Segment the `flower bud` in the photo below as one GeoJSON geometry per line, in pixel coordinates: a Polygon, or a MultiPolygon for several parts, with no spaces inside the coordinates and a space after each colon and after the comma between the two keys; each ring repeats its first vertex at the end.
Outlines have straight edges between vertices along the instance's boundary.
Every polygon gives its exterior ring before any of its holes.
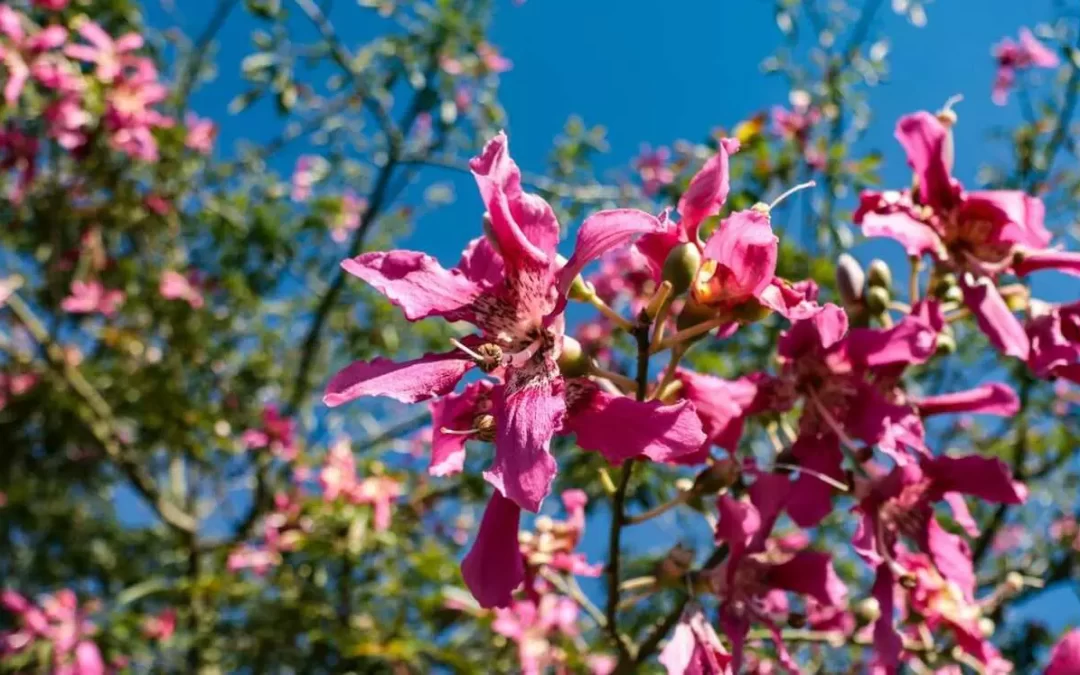
{"type": "Polygon", "coordinates": [[[994,621],[987,617],[981,617],[978,622],[978,628],[984,637],[988,637],[992,636],[996,629],[994,621]]]}
{"type": "Polygon", "coordinates": [[[855,615],[861,623],[869,624],[878,620],[881,615],[880,603],[876,598],[870,597],[858,602],[853,609],[855,615]]]}
{"type": "Polygon", "coordinates": [[[694,482],[693,491],[699,494],[716,494],[723,490],[732,486],[740,478],[740,465],[729,457],[716,462],[699,473],[694,482]]]}
{"type": "Polygon", "coordinates": [[[798,612],[789,612],[787,619],[787,623],[791,628],[800,629],[806,626],[807,621],[807,617],[805,614],[798,612]]]}
{"type": "Polygon", "coordinates": [[[955,274],[948,272],[936,279],[933,286],[933,294],[940,299],[946,299],[952,290],[957,287],[957,278],[955,274]]]}
{"type": "Polygon", "coordinates": [[[882,260],[878,259],[873,259],[870,264],[867,271],[868,278],[868,282],[871,287],[879,287],[887,289],[891,288],[892,284],[892,278],[891,271],[887,264],[882,260]]]}
{"type": "Polygon", "coordinates": [[[567,378],[582,377],[590,370],[590,361],[579,341],[569,336],[564,336],[562,342],[562,349],[557,361],[558,366],[562,375],[567,378]]]}
{"type": "MultiPolygon", "coordinates": [[[[584,280],[581,274],[575,276],[567,293],[568,298],[576,301],[587,302],[594,296],[595,290],[592,286],[584,280]]],[[[556,260],[560,268],[565,266],[568,261],[563,255],[557,253],[556,260]]]]}
{"type": "Polygon", "coordinates": [[[674,247],[668,255],[664,263],[662,271],[662,279],[671,283],[672,287],[672,295],[679,295],[685,292],[690,286],[697,274],[701,264],[701,252],[697,244],[692,242],[685,242],[674,247]]]}
{"type": "Polygon", "coordinates": [[[1009,286],[998,289],[1010,310],[1023,312],[1027,310],[1030,302],[1030,291],[1024,286],[1018,284],[1014,284],[1009,286]]]}
{"type": "Polygon", "coordinates": [[[750,324],[755,323],[764,319],[771,315],[772,311],[770,308],[766,307],[756,300],[749,300],[740,304],[733,308],[731,313],[734,319],[743,324],[750,324]]]}
{"type": "Polygon", "coordinates": [[[937,336],[936,347],[936,354],[943,356],[952,354],[956,352],[957,346],[955,339],[951,334],[943,332],[937,336]]]}
{"type": "MultiPolygon", "coordinates": [[[[677,330],[681,331],[692,327],[715,318],[717,312],[712,308],[696,301],[691,297],[687,301],[676,319],[676,324],[677,330]]],[[[703,333],[688,340],[684,343],[688,345],[705,337],[707,333],[703,333]]]]}
{"type": "Polygon", "coordinates": [[[839,295],[845,306],[856,306],[862,298],[866,280],[866,275],[863,269],[856,259],[848,254],[844,253],[839,256],[836,267],[835,276],[839,295]]]}
{"type": "Polygon", "coordinates": [[[887,310],[891,300],[889,291],[887,287],[877,286],[871,286],[866,293],[866,305],[871,315],[876,316],[883,314],[887,310]]]}
{"type": "Polygon", "coordinates": [[[1021,591],[1024,587],[1025,583],[1022,575],[1015,571],[1011,571],[1006,576],[1004,582],[1006,592],[1011,596],[1015,595],[1021,591]]]}

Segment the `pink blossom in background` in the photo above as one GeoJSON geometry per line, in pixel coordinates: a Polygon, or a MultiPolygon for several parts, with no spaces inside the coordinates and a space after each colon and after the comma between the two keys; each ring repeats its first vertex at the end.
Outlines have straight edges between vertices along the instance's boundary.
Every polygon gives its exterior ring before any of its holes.
{"type": "Polygon", "coordinates": [[[285,417],[280,414],[276,406],[266,405],[262,413],[262,427],[246,430],[242,436],[242,440],[248,449],[258,449],[269,448],[273,454],[287,461],[295,459],[298,449],[295,443],[295,422],[290,418],[285,417]]]}
{"type": "Polygon", "coordinates": [[[523,675],[540,675],[556,664],[557,654],[548,640],[556,634],[575,636],[578,632],[577,622],[578,608],[575,602],[569,598],[552,594],[545,594],[539,598],[539,605],[532,600],[516,601],[507,608],[496,610],[492,630],[517,643],[520,666],[523,675]]]}
{"type": "Polygon", "coordinates": [[[218,133],[217,125],[211,120],[207,118],[202,118],[190,112],[185,118],[185,124],[187,131],[185,138],[185,146],[190,149],[202,154],[207,155],[211,153],[218,133]]]}
{"type": "Polygon", "coordinates": [[[24,394],[34,387],[38,383],[39,379],[37,375],[32,373],[11,374],[0,372],[0,411],[6,406],[10,399],[24,394]]]}
{"type": "Polygon", "coordinates": [[[168,609],[156,616],[147,617],[143,622],[142,627],[143,634],[146,638],[154,640],[166,641],[170,639],[174,632],[176,627],[177,618],[175,609],[168,609]]]}
{"type": "Polygon", "coordinates": [[[442,70],[449,75],[455,76],[460,75],[465,71],[461,60],[455,57],[443,54],[439,58],[439,64],[442,70]]]}
{"type": "Polygon", "coordinates": [[[632,165],[637,172],[642,184],[642,188],[646,195],[652,196],[674,181],[675,173],[671,164],[671,152],[667,147],[661,146],[654,150],[647,144],[643,144],[637,157],[633,160],[632,165]]]}
{"type": "Polygon", "coordinates": [[[144,46],[144,38],[135,32],[128,33],[115,40],[98,24],[90,20],[83,20],[77,29],[78,34],[84,39],[84,43],[68,44],[64,51],[69,57],[95,65],[95,76],[102,82],[108,84],[117,79],[125,68],[131,65],[136,58],[133,54],[144,46]]]}
{"type": "Polygon", "coordinates": [[[348,240],[349,233],[357,229],[360,225],[362,215],[367,208],[367,199],[357,197],[352,190],[346,190],[342,195],[340,211],[332,220],[331,237],[335,242],[343,243],[348,240]]]}
{"type": "Polygon", "coordinates": [[[69,151],[73,151],[85,145],[88,139],[87,134],[93,120],[92,116],[83,108],[81,100],[77,97],[69,95],[58,99],[49,104],[45,110],[44,117],[48,125],[48,133],[60,146],[69,151]]]}
{"type": "Polygon", "coordinates": [[[355,461],[349,440],[341,440],[332,445],[328,453],[326,461],[318,475],[318,481],[323,493],[324,501],[331,502],[336,500],[340,497],[351,495],[358,486],[355,461]]]}
{"type": "Polygon", "coordinates": [[[13,171],[19,175],[9,188],[8,198],[15,204],[20,204],[27,190],[37,175],[37,164],[39,145],[39,141],[36,137],[25,134],[14,128],[10,127],[0,131],[0,171],[13,171]]]}
{"type": "Polygon", "coordinates": [[[771,120],[773,133],[783,139],[801,144],[805,144],[808,140],[813,127],[820,121],[820,111],[812,107],[810,95],[806,92],[800,90],[791,92],[789,97],[792,108],[788,109],[778,106],[774,106],[771,111],[771,120]]]}
{"type": "Polygon", "coordinates": [[[164,216],[168,215],[174,211],[173,204],[165,197],[159,194],[153,193],[146,196],[144,200],[144,205],[155,214],[160,216],[164,216]]]}
{"type": "Polygon", "coordinates": [[[374,476],[363,479],[352,492],[351,497],[355,503],[371,505],[373,509],[373,524],[375,531],[379,532],[388,530],[391,524],[393,503],[403,494],[402,484],[391,478],[384,476],[374,476]]]}
{"type": "Polygon", "coordinates": [[[112,316],[125,299],[125,294],[119,290],[108,290],[98,281],[85,282],[77,280],[72,281],[70,295],[62,300],[61,306],[64,311],[74,314],[85,314],[100,313],[105,316],[112,316]]]}
{"type": "Polygon", "coordinates": [[[1060,61],[1058,55],[1036,38],[1027,27],[1020,29],[1018,42],[1014,42],[1011,38],[1005,38],[993,47],[993,54],[998,66],[993,86],[992,100],[998,105],[1004,105],[1007,101],[1008,93],[1015,84],[1017,72],[1037,67],[1044,68],[1056,68],[1060,61]]]}
{"type": "Polygon", "coordinates": [[[276,551],[271,550],[263,546],[242,545],[242,546],[230,552],[227,559],[226,567],[231,572],[236,572],[244,570],[250,570],[258,576],[263,576],[272,568],[281,564],[281,555],[276,551]]]}
{"type": "Polygon", "coordinates": [[[55,11],[59,11],[67,7],[70,0],[33,0],[35,5],[44,9],[55,11]]]}
{"type": "Polygon", "coordinates": [[[60,26],[50,26],[28,34],[25,29],[24,16],[6,4],[0,6],[0,35],[8,39],[0,45],[0,62],[4,65],[6,72],[6,80],[3,90],[4,99],[10,107],[18,101],[39,56],[48,51],[61,46],[67,40],[67,30],[60,26]]]}
{"type": "Polygon", "coordinates": [[[490,73],[499,74],[510,70],[514,63],[500,54],[497,47],[486,42],[480,42],[476,48],[477,56],[479,57],[485,71],[490,73]]]}
{"type": "Polygon", "coordinates": [[[687,609],[673,631],[659,657],[659,662],[666,669],[667,675],[732,675],[732,658],[721,642],[715,630],[703,614],[700,607],[692,606],[687,609]]]}
{"type": "Polygon", "coordinates": [[[306,201],[311,197],[312,191],[316,176],[313,170],[316,163],[319,158],[309,155],[302,155],[297,159],[291,179],[291,198],[293,202],[301,203],[306,201]]]}
{"type": "Polygon", "coordinates": [[[3,651],[20,652],[39,642],[47,642],[52,673],[59,675],[103,675],[106,671],[103,658],[97,645],[90,639],[96,629],[85,617],[86,611],[80,611],[75,593],[68,589],[59,590],[56,594],[43,596],[39,604],[35,604],[17,592],[9,589],[0,592],[0,608],[14,616],[18,627],[13,631],[0,634],[0,655],[3,651]]]}
{"type": "Polygon", "coordinates": [[[152,133],[154,129],[171,127],[174,121],[153,108],[168,97],[168,88],[158,80],[158,73],[152,61],[140,58],[135,60],[132,68],[121,75],[113,84],[106,95],[107,106],[104,121],[110,132],[110,144],[116,149],[142,161],[155,162],[158,158],[158,144],[152,133]]]}
{"type": "Polygon", "coordinates": [[[159,286],[159,293],[163,298],[171,300],[181,300],[186,302],[194,309],[201,309],[204,304],[204,298],[198,288],[193,284],[191,275],[186,276],[173,270],[168,270],[162,274],[159,286]]]}

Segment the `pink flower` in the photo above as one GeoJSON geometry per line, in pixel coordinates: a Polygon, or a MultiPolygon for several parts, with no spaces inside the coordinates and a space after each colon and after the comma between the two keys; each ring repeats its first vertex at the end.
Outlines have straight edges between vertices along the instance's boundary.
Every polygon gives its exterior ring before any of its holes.
{"type": "Polygon", "coordinates": [[[993,54],[998,66],[994,82],[992,98],[997,105],[1005,105],[1009,91],[1014,85],[1017,72],[1035,67],[1054,68],[1059,65],[1058,55],[1044,45],[1026,27],[1019,30],[1019,43],[1006,38],[993,47],[993,54]]]}
{"type": "Polygon", "coordinates": [[[813,127],[820,119],[820,112],[815,108],[811,107],[809,95],[804,91],[793,91],[790,97],[792,107],[791,111],[778,105],[773,107],[771,113],[773,132],[782,139],[796,142],[801,145],[805,145],[808,140],[813,127]]]}
{"type": "Polygon", "coordinates": [[[550,645],[549,639],[552,635],[560,633],[571,636],[578,635],[577,624],[578,607],[570,598],[548,594],[540,597],[538,604],[532,600],[516,601],[508,608],[496,610],[491,629],[517,643],[522,675],[540,675],[556,664],[559,655],[550,645]]]}
{"type": "Polygon", "coordinates": [[[637,172],[642,184],[642,189],[646,195],[654,195],[662,189],[673,182],[675,178],[675,173],[671,165],[671,154],[669,149],[662,146],[654,150],[648,144],[643,144],[637,157],[633,160],[632,165],[637,172]]]}
{"type": "Polygon", "coordinates": [[[264,576],[271,568],[281,564],[281,554],[266,547],[257,547],[244,545],[229,553],[226,565],[230,573],[248,569],[258,576],[264,576]]]}
{"type": "Polygon", "coordinates": [[[93,119],[89,112],[84,109],[80,100],[77,96],[68,95],[53,101],[45,110],[44,117],[49,126],[48,133],[60,146],[69,151],[75,150],[84,146],[88,139],[88,132],[93,119]]]}
{"type": "Polygon", "coordinates": [[[861,519],[853,541],[855,551],[877,570],[873,593],[881,605],[882,614],[875,627],[875,642],[879,659],[887,666],[894,666],[899,660],[900,639],[893,626],[894,584],[897,576],[907,578],[913,573],[900,559],[901,536],[907,537],[932,563],[942,578],[954,584],[961,597],[972,603],[976,581],[969,547],[962,537],[947,531],[939,525],[934,514],[934,505],[941,500],[948,503],[955,519],[971,536],[977,535],[978,531],[963,499],[964,493],[991,502],[1009,504],[1022,504],[1028,494],[1024,487],[1012,480],[1009,470],[1001,460],[972,455],[964,457],[936,457],[924,459],[921,463],[895,467],[890,473],[869,483],[857,483],[856,493],[862,497],[858,508],[861,519]]]}
{"type": "Polygon", "coordinates": [[[290,418],[281,416],[275,406],[269,405],[264,407],[262,414],[262,428],[246,430],[241,438],[248,449],[256,449],[269,448],[273,454],[289,461],[294,460],[299,449],[295,444],[295,422],[290,418]]]}
{"type": "Polygon", "coordinates": [[[174,632],[176,627],[176,611],[172,609],[167,609],[157,616],[148,617],[143,621],[142,630],[145,637],[152,640],[166,641],[170,639],[174,632]]]}
{"type": "Polygon", "coordinates": [[[518,537],[522,554],[531,568],[538,569],[546,566],[572,575],[592,577],[599,577],[603,569],[602,564],[589,564],[584,554],[575,551],[583,535],[585,527],[585,507],[588,498],[582,490],[568,490],[562,493],[562,500],[568,516],[566,521],[556,521],[544,516],[537,519],[535,525],[536,533],[523,533],[518,537]]]}
{"type": "Polygon", "coordinates": [[[59,11],[65,8],[68,4],[70,0],[34,0],[34,4],[39,7],[49,10],[55,11],[59,11]]]}
{"type": "Polygon", "coordinates": [[[1037,376],[1046,378],[1058,377],[1080,384],[1080,301],[1068,304],[1056,306],[1036,306],[1026,328],[1031,347],[1028,365],[1037,376]]]}
{"type": "Polygon", "coordinates": [[[84,20],[76,30],[86,43],[68,45],[64,51],[69,57],[96,65],[95,75],[102,83],[110,84],[120,76],[124,68],[133,64],[136,58],[132,53],[142,48],[144,41],[141,35],[134,33],[128,33],[115,40],[105,32],[100,25],[90,20],[84,20]]]}
{"type": "Polygon", "coordinates": [[[473,545],[462,561],[461,570],[463,578],[470,591],[481,607],[509,607],[513,592],[525,580],[525,562],[519,547],[518,534],[521,510],[519,506],[496,490],[492,494],[486,507],[473,545]]]}
{"type": "Polygon", "coordinates": [[[720,516],[716,531],[716,542],[728,544],[728,558],[712,572],[710,579],[714,593],[720,598],[720,625],[733,644],[732,670],[740,673],[744,641],[752,623],[760,623],[774,633],[779,659],[784,666],[794,671],[798,670],[784,644],[773,614],[787,606],[786,591],[811,597],[825,607],[844,607],[847,589],[837,575],[828,554],[809,550],[768,549],[766,543],[783,508],[791,509],[786,501],[791,492],[791,485],[783,475],[761,473],[750,488],[748,501],[739,501],[726,494],[717,500],[720,516]]]}
{"type": "Polygon", "coordinates": [[[211,120],[202,118],[190,112],[185,119],[185,124],[187,128],[187,133],[185,139],[185,146],[190,149],[201,154],[208,155],[212,152],[218,131],[215,123],[211,120]]]}
{"type": "Polygon", "coordinates": [[[949,121],[948,110],[938,116],[923,111],[903,117],[897,125],[896,136],[904,148],[918,181],[917,192],[864,192],[854,219],[866,235],[888,237],[901,243],[909,255],[919,257],[928,253],[936,258],[939,265],[956,272],[967,305],[991,343],[1005,354],[1027,360],[1030,345],[1022,327],[996,288],[997,272],[1008,270],[1016,253],[1044,249],[1051,239],[1043,223],[1045,209],[1041,201],[1018,191],[1005,190],[968,192],[950,175],[953,161],[951,132],[942,119],[949,121]]]}
{"type": "Polygon", "coordinates": [[[360,227],[362,213],[367,209],[366,199],[358,198],[352,190],[346,190],[342,196],[339,213],[332,220],[331,237],[333,241],[340,243],[347,241],[349,233],[360,227]]]}
{"type": "Polygon", "coordinates": [[[8,40],[0,43],[0,61],[8,72],[3,91],[4,99],[9,106],[13,106],[19,99],[39,57],[46,52],[62,45],[67,38],[67,31],[61,26],[50,26],[28,34],[24,28],[25,16],[6,5],[0,5],[0,35],[8,40]]]}
{"type": "Polygon", "coordinates": [[[733,672],[731,666],[732,658],[720,641],[718,636],[698,606],[690,606],[685,611],[658,659],[665,668],[668,675],[729,675],[733,672]]]}
{"type": "Polygon", "coordinates": [[[611,307],[628,305],[631,314],[637,316],[651,298],[657,285],[648,259],[634,247],[613,250],[600,258],[599,270],[588,277],[588,281],[593,287],[597,296],[611,307]]]}
{"type": "Polygon", "coordinates": [[[142,161],[153,162],[158,160],[158,146],[153,134],[154,128],[167,128],[172,126],[173,120],[154,109],[155,105],[165,100],[169,90],[158,81],[158,73],[150,59],[135,59],[132,72],[125,72],[120,75],[106,95],[107,106],[104,121],[110,133],[110,144],[116,149],[142,161]]]}
{"type": "Polygon", "coordinates": [[[108,290],[98,281],[85,282],[76,280],[71,283],[71,294],[62,300],[61,306],[64,311],[74,314],[87,314],[100,313],[105,316],[112,316],[124,301],[126,295],[120,290],[108,290]]]}
{"type": "Polygon", "coordinates": [[[319,473],[318,480],[323,492],[324,501],[331,502],[342,496],[350,495],[357,487],[356,467],[350,444],[346,439],[336,443],[331,447],[325,464],[319,473]]]}
{"type": "MultiPolygon", "coordinates": [[[[15,171],[20,175],[9,189],[9,197],[13,204],[20,204],[27,191],[32,184],[37,174],[37,158],[39,146],[39,140],[35,137],[25,134],[13,127],[6,130],[0,130],[0,171],[15,171]]],[[[5,9],[0,5],[0,10],[5,9]]]]}
{"type": "Polygon", "coordinates": [[[194,309],[201,309],[204,304],[204,299],[201,293],[191,280],[191,275],[186,276],[172,270],[167,270],[162,275],[159,285],[159,292],[162,297],[169,300],[182,300],[186,302],[194,309]]]}
{"type": "Polygon", "coordinates": [[[302,155],[297,159],[291,179],[291,200],[298,203],[307,201],[311,195],[313,186],[317,179],[316,168],[321,159],[310,155],[302,155]]]}
{"type": "Polygon", "coordinates": [[[391,524],[393,503],[402,495],[402,484],[393,479],[385,476],[371,476],[360,482],[351,495],[355,503],[372,505],[373,511],[373,524],[375,531],[379,532],[388,530],[391,524]]]}
{"type": "Polygon", "coordinates": [[[52,673],[72,675],[104,675],[105,667],[99,648],[89,637],[94,631],[93,625],[86,620],[84,613],[79,611],[77,598],[72,590],[64,589],[51,596],[43,596],[40,606],[36,606],[20,594],[10,590],[0,592],[0,607],[15,615],[20,625],[18,630],[0,636],[0,648],[17,652],[22,651],[38,640],[48,643],[52,673]]]}
{"type": "Polygon", "coordinates": [[[715,445],[734,453],[742,435],[745,419],[750,416],[762,412],[770,407],[769,378],[761,373],[733,380],[726,380],[680,368],[676,373],[676,378],[682,385],[678,395],[692,403],[700,419],[707,439],[699,451],[682,458],[681,463],[702,464],[710,454],[709,447],[715,445]]]}
{"type": "Polygon", "coordinates": [[[512,68],[513,62],[501,55],[496,47],[486,42],[481,42],[476,46],[476,51],[485,72],[496,74],[502,73],[508,71],[512,68]]]}
{"type": "Polygon", "coordinates": [[[1080,629],[1073,629],[1064,635],[1054,647],[1051,653],[1049,662],[1045,671],[1045,675],[1069,675],[1080,672],[1080,629]]]}
{"type": "Polygon", "coordinates": [[[38,376],[33,373],[26,373],[10,375],[6,373],[0,372],[0,410],[6,407],[9,401],[13,398],[21,396],[31,390],[38,382],[38,376]]]}

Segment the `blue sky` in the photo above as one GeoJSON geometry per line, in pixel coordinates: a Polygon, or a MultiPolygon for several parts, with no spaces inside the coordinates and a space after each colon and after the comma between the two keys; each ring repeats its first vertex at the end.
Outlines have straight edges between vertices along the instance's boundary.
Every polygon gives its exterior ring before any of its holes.
{"type": "MultiPolygon", "coordinates": [[[[508,129],[515,158],[527,170],[542,171],[552,144],[570,114],[580,114],[588,124],[606,124],[611,150],[600,169],[625,167],[643,141],[659,146],[683,138],[698,140],[716,126],[730,127],[758,111],[788,101],[784,80],[761,74],[760,63],[780,45],[772,1],[761,0],[530,0],[520,7],[507,0],[496,0],[496,16],[490,38],[515,65],[502,79],[501,99],[510,117],[508,129]]],[[[929,24],[918,29],[893,13],[884,1],[876,29],[890,38],[890,78],[869,93],[875,119],[865,144],[885,152],[885,183],[905,185],[910,175],[891,133],[896,119],[908,111],[939,108],[952,95],[963,94],[956,134],[957,176],[972,185],[978,165],[1005,158],[1005,148],[986,143],[988,128],[1016,123],[1020,116],[1015,106],[998,107],[989,100],[994,68],[989,52],[993,42],[1052,16],[1051,0],[945,0],[928,5],[929,24]]],[[[240,88],[239,61],[252,49],[247,35],[257,25],[239,11],[227,23],[220,55],[220,78],[197,93],[193,102],[201,113],[223,121],[221,147],[225,153],[238,139],[265,139],[280,132],[280,122],[268,112],[227,120],[224,108],[240,88]]],[[[459,203],[420,223],[408,242],[451,263],[479,224],[480,202],[467,178],[446,175],[458,192],[459,203]]],[[[352,2],[339,0],[335,9],[336,22],[347,42],[359,43],[379,27],[369,13],[358,13],[352,2]]],[[[1036,606],[1056,620],[1076,620],[1078,607],[1069,595],[1036,606]]],[[[602,560],[605,537],[595,536],[585,546],[592,560],[602,560]]],[[[856,249],[862,260],[888,251],[881,243],[856,249]]],[[[295,153],[283,153],[273,168],[288,175],[295,153]]],[[[207,16],[192,13],[184,28],[196,33],[207,16]]],[[[160,26],[165,17],[149,2],[147,10],[152,21],[160,26]]],[[[606,526],[602,518],[590,525],[599,533],[606,526]]],[[[1051,282],[1052,295],[1061,293],[1060,282],[1051,282]]],[[[189,4],[209,7],[209,0],[189,4]]]]}

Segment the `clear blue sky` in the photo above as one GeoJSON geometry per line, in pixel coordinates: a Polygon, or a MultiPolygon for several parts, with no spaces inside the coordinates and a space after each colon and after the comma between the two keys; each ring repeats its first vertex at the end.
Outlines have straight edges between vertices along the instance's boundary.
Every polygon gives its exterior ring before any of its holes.
{"type": "MultiPolygon", "coordinates": [[[[580,114],[589,124],[606,124],[612,150],[603,168],[624,167],[643,141],[659,146],[683,138],[698,140],[716,126],[730,126],[756,112],[788,100],[783,79],[761,75],[760,64],[780,43],[771,0],[528,0],[523,7],[499,0],[491,39],[515,65],[502,79],[502,101],[510,117],[508,129],[515,158],[527,170],[542,171],[553,140],[570,114],[580,114]]],[[[989,100],[994,68],[989,52],[992,44],[1021,27],[1051,18],[1051,0],[945,0],[928,5],[929,25],[918,29],[893,13],[885,1],[876,27],[890,37],[890,79],[869,93],[875,120],[865,144],[885,151],[885,184],[904,185],[911,177],[891,133],[897,117],[914,109],[935,109],[953,94],[963,94],[956,137],[958,177],[973,185],[977,167],[1005,149],[987,143],[987,129],[1019,120],[1016,106],[998,107],[989,100]]],[[[193,101],[201,113],[223,121],[221,147],[226,152],[237,139],[265,139],[280,132],[280,123],[269,110],[229,121],[224,108],[241,86],[238,63],[251,49],[248,33],[257,25],[238,11],[226,25],[219,80],[198,92],[193,101]]],[[[420,222],[408,245],[427,250],[450,264],[477,230],[465,225],[479,222],[480,203],[468,179],[446,175],[458,192],[458,204],[420,222]]],[[[333,17],[346,40],[359,42],[380,28],[369,13],[360,13],[352,2],[338,0],[333,17]]],[[[1034,608],[1056,622],[1078,619],[1077,602],[1065,593],[1034,608]]],[[[590,537],[585,547],[593,561],[604,558],[604,537],[590,537]]],[[[196,33],[207,17],[188,8],[186,30],[196,33]]],[[[283,153],[274,168],[287,176],[296,153],[283,153]]],[[[863,259],[882,254],[879,244],[858,249],[863,259]]],[[[148,2],[151,22],[161,26],[165,16],[148,2]]],[[[602,517],[590,525],[599,531],[607,525],[602,517]]],[[[209,0],[177,5],[210,6],[209,0]]]]}

